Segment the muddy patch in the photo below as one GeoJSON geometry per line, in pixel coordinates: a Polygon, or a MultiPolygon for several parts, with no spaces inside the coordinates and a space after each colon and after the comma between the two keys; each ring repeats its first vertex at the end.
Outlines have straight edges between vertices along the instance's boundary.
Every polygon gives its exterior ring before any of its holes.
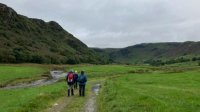
{"type": "Polygon", "coordinates": [[[14,85],[9,85],[9,84],[6,86],[1,89],[9,89],[24,88],[37,86],[41,86],[51,84],[56,82],[60,79],[66,76],[66,75],[67,74],[62,71],[50,71],[50,74],[51,78],[46,77],[46,78],[41,79],[27,83],[21,83],[14,85]]]}
{"type": "Polygon", "coordinates": [[[86,103],[85,105],[84,112],[96,112],[97,111],[96,108],[97,110],[96,103],[96,96],[99,95],[100,87],[101,89],[101,84],[99,83],[97,83],[93,85],[92,88],[92,93],[90,97],[86,103]]]}

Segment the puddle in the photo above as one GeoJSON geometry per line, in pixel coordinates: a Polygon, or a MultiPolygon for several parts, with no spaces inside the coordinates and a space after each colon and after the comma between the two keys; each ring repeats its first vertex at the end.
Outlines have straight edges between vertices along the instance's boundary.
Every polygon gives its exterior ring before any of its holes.
{"type": "Polygon", "coordinates": [[[91,96],[88,100],[85,106],[85,108],[84,112],[96,112],[97,111],[96,108],[96,96],[100,95],[99,94],[99,91],[101,87],[101,84],[99,83],[97,83],[93,85],[92,88],[92,92],[93,92],[91,96]]]}
{"type": "Polygon", "coordinates": [[[95,84],[92,88],[92,90],[95,95],[99,95],[99,91],[101,86],[100,84],[95,84]]]}
{"type": "Polygon", "coordinates": [[[37,86],[41,86],[51,84],[56,82],[61,78],[65,77],[66,75],[67,74],[62,71],[50,71],[50,74],[52,78],[50,79],[45,78],[47,79],[44,78],[44,79],[37,80],[30,83],[22,83],[15,85],[8,85],[2,88],[3,89],[9,89],[24,88],[37,86]]]}

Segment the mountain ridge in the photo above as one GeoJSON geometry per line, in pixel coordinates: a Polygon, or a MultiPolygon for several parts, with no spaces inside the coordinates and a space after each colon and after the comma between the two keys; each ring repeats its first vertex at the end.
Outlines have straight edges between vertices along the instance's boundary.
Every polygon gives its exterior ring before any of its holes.
{"type": "Polygon", "coordinates": [[[144,43],[126,47],[124,48],[111,48],[107,49],[95,48],[91,48],[94,50],[100,55],[108,58],[114,62],[119,63],[126,63],[130,64],[139,63],[144,63],[150,60],[164,60],[164,61],[176,59],[181,58],[186,58],[191,60],[192,58],[200,56],[200,42],[188,41],[184,42],[170,42],[152,43],[144,43]]]}
{"type": "Polygon", "coordinates": [[[57,64],[61,63],[62,64],[67,63],[71,64],[86,63],[103,63],[107,60],[102,60],[94,51],[88,48],[85,44],[75,37],[70,33],[63,29],[57,22],[53,21],[46,22],[41,19],[31,18],[18,14],[16,11],[6,5],[0,3],[0,60],[1,63],[39,63],[52,63],[57,64]]]}

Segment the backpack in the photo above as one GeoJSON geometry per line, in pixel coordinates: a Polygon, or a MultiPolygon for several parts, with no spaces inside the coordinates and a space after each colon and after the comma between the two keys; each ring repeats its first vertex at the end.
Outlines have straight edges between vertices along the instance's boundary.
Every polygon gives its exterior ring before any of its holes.
{"type": "Polygon", "coordinates": [[[85,79],[86,81],[85,76],[80,76],[79,82],[81,83],[85,83],[85,79]]]}
{"type": "Polygon", "coordinates": [[[73,73],[69,73],[68,76],[67,82],[68,81],[69,82],[73,82],[73,73]]]}

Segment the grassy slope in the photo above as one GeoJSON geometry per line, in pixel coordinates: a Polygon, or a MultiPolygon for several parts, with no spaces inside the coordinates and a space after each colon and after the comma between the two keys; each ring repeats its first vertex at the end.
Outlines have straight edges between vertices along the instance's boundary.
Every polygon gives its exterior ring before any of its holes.
{"type": "Polygon", "coordinates": [[[196,112],[200,111],[199,103],[200,101],[200,79],[198,71],[194,71],[190,72],[179,73],[169,74],[161,74],[157,73],[151,74],[130,74],[126,76],[120,77],[113,79],[107,80],[104,86],[104,88],[101,94],[100,100],[100,112],[111,112],[109,111],[118,112],[147,112],[196,112]]]}
{"type": "Polygon", "coordinates": [[[168,60],[183,57],[189,58],[190,59],[196,56],[199,56],[200,52],[199,48],[200,46],[200,42],[191,42],[177,43],[173,42],[175,43],[150,43],[140,44],[124,48],[116,49],[98,49],[94,48],[95,51],[99,53],[99,55],[101,55],[107,57],[108,57],[116,62],[123,63],[142,63],[147,60],[153,59],[156,60],[160,59],[163,60],[168,60]]]}
{"type": "Polygon", "coordinates": [[[71,34],[66,31],[57,23],[53,21],[48,22],[38,19],[29,18],[16,13],[14,10],[0,3],[0,63],[23,63],[27,62],[36,63],[54,63],[58,64],[63,63],[71,63],[69,64],[78,63],[103,63],[99,56],[95,54],[95,52],[88,48],[86,45],[71,34]]]}

